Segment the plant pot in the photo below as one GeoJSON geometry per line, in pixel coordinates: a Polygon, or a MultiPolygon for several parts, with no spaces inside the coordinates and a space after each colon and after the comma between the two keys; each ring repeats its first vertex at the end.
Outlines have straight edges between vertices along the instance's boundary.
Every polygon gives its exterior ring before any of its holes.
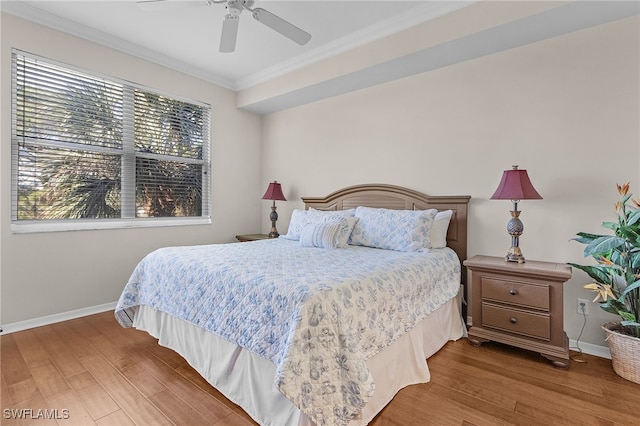
{"type": "Polygon", "coordinates": [[[618,375],[632,382],[640,384],[640,339],[617,331],[622,328],[621,322],[612,322],[601,325],[607,336],[606,341],[611,353],[613,368],[618,375]]]}

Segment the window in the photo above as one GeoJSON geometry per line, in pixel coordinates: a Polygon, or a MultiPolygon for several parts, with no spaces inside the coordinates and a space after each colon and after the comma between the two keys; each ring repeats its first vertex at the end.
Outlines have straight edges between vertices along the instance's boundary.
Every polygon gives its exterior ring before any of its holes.
{"type": "Polygon", "coordinates": [[[74,70],[39,57],[14,50],[12,56],[12,225],[15,232],[25,231],[87,229],[209,222],[209,139],[210,107],[206,104],[174,98],[131,83],[74,70]]]}

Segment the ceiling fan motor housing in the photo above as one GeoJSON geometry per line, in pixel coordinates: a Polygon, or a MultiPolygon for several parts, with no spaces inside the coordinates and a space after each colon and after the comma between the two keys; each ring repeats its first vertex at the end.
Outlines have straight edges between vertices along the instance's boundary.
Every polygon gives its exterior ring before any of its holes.
{"type": "Polygon", "coordinates": [[[254,4],[256,2],[253,0],[227,0],[226,8],[231,15],[236,16],[240,15],[244,8],[250,9],[254,4]]]}

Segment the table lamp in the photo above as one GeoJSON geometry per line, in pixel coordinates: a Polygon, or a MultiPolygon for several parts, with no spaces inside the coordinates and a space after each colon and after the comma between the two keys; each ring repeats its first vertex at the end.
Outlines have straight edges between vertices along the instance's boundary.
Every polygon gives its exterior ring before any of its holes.
{"type": "Polygon", "coordinates": [[[491,199],[505,199],[513,201],[513,210],[510,211],[511,217],[507,225],[507,231],[511,236],[511,247],[505,258],[505,261],[524,263],[525,259],[519,247],[519,237],[523,234],[524,227],[519,217],[518,204],[519,200],[534,199],[543,199],[533,186],[530,180],[526,170],[518,169],[518,165],[514,165],[511,170],[505,170],[499,185],[491,199]]]}
{"type": "Polygon", "coordinates": [[[267,200],[273,200],[273,204],[271,208],[270,219],[272,224],[271,229],[269,234],[268,234],[270,238],[277,238],[279,234],[276,227],[276,222],[278,218],[275,201],[286,201],[282,191],[281,184],[276,181],[272,181],[269,185],[262,199],[267,200]]]}

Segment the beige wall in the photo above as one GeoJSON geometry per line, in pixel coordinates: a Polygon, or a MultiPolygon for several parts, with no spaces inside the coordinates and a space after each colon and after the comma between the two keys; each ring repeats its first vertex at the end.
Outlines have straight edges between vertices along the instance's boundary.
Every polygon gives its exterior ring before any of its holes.
{"type": "MultiPolygon", "coordinates": [[[[115,301],[135,264],[149,251],[159,246],[231,241],[237,232],[268,231],[269,205],[259,199],[269,180],[280,180],[289,201],[278,203],[280,233],[285,233],[291,209],[302,207],[300,196],[320,196],[352,184],[375,182],[401,185],[434,195],[451,194],[471,195],[469,254],[503,255],[511,243],[505,229],[510,202],[489,200],[504,170],[515,164],[527,169],[543,200],[521,202],[525,232],[520,242],[526,258],[561,262],[582,261],[581,245],[569,241],[577,231],[600,232],[600,221],[612,219],[616,182],[631,181],[632,189],[640,197],[639,18],[630,18],[277,113],[261,118],[237,109],[235,93],[118,52],[2,14],[1,91],[0,205],[0,235],[1,323],[5,324],[115,301]],[[208,226],[18,235],[10,234],[10,47],[20,49],[208,103],[213,105],[213,224],[208,226]]],[[[575,313],[575,298],[593,298],[580,287],[589,279],[578,271],[565,287],[565,327],[570,338],[577,339],[583,319],[575,313]]],[[[593,304],[581,341],[604,345],[598,325],[611,318],[593,304]]],[[[364,47],[358,57],[374,53],[364,47]]]]}
{"type": "MultiPolygon", "coordinates": [[[[520,203],[525,230],[520,246],[528,259],[562,262],[582,262],[582,245],[569,241],[577,231],[601,232],[600,222],[614,218],[613,202],[617,200],[616,182],[631,181],[632,189],[640,197],[639,161],[640,157],[639,20],[634,17],[425,73],[409,78],[265,116],[263,124],[263,180],[279,179],[290,201],[278,204],[280,233],[286,232],[290,210],[302,207],[300,196],[323,196],[343,186],[374,182],[401,185],[433,195],[462,194],[472,195],[469,223],[469,255],[482,254],[504,256],[511,242],[505,230],[511,204],[507,201],[489,201],[503,171],[515,163],[526,169],[544,199],[520,203]]],[[[571,340],[578,338],[583,320],[576,312],[576,298],[594,298],[580,286],[589,279],[577,271],[565,288],[565,328],[571,340]]],[[[581,341],[604,346],[600,325],[611,317],[592,304],[581,341]]],[[[263,206],[263,216],[268,214],[267,206],[263,206]]]]}
{"type": "Polygon", "coordinates": [[[135,265],[149,251],[162,246],[212,243],[233,241],[236,233],[253,232],[260,227],[261,188],[260,171],[261,152],[260,139],[261,117],[236,109],[234,92],[113,50],[21,20],[2,13],[1,30],[1,105],[0,192],[1,308],[0,323],[7,324],[99,305],[116,301],[135,265]],[[10,51],[12,47],[76,66],[152,87],[168,93],[209,103],[212,107],[212,225],[140,229],[62,232],[29,234],[12,234],[10,230],[10,92],[10,51]]]}

